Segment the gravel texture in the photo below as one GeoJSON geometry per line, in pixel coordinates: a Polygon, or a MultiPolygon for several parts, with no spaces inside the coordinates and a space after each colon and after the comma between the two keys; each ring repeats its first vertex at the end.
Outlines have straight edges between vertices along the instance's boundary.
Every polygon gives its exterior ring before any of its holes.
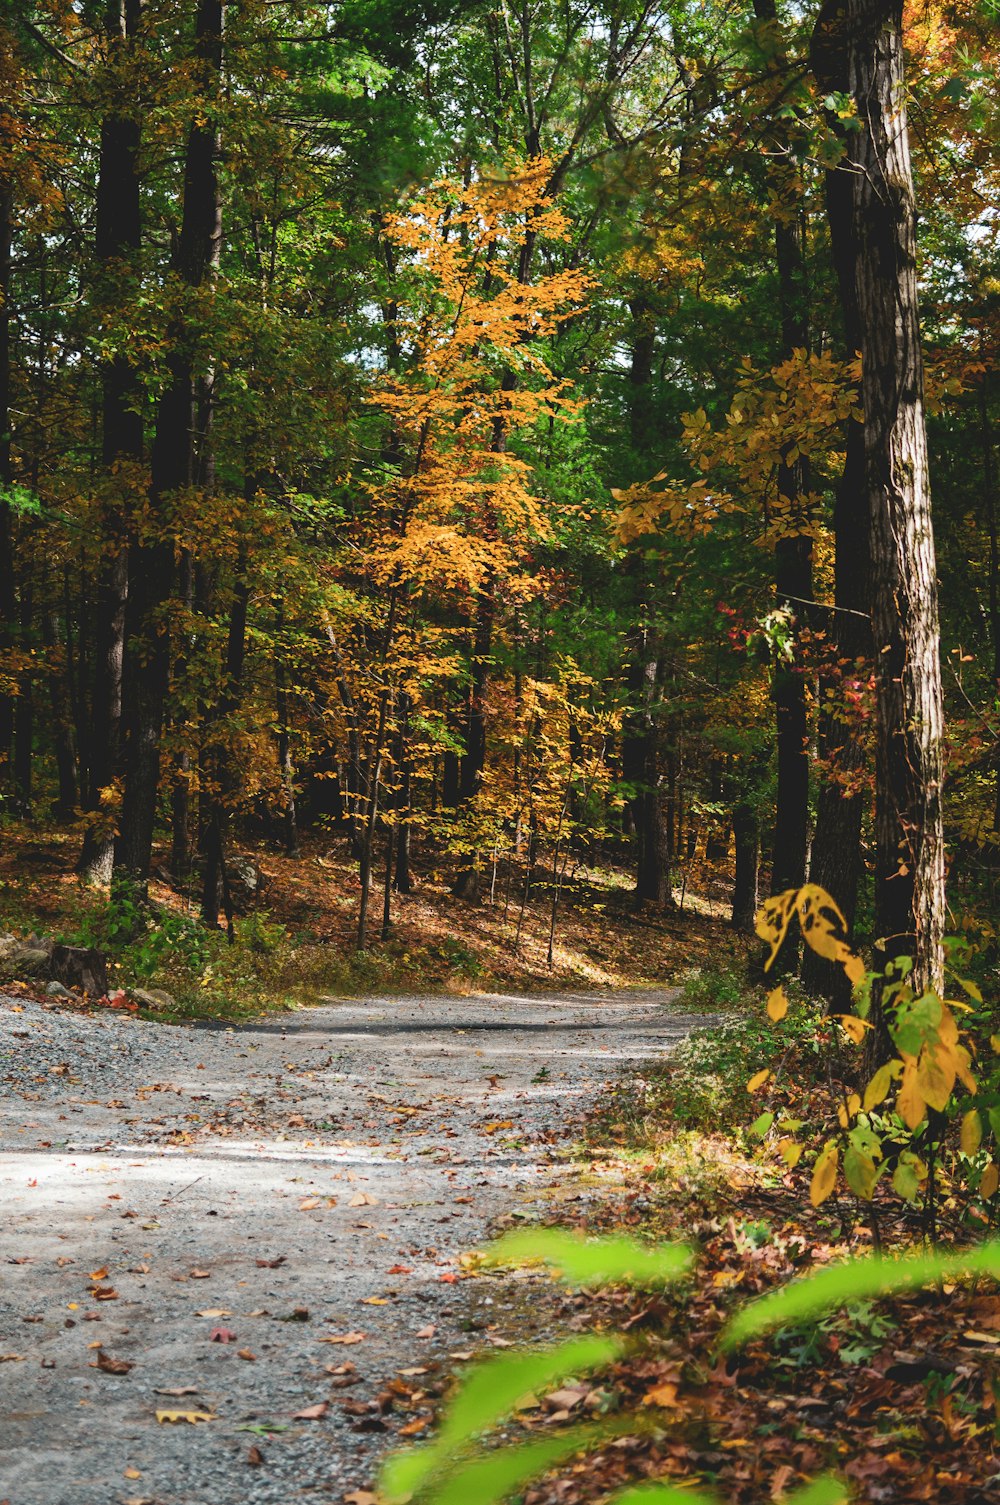
{"type": "Polygon", "coordinates": [[[483,1239],[493,1221],[572,1173],[556,1152],[620,1065],[664,1053],[701,1020],[673,1012],[666,992],[603,996],[428,998],[335,1002],[243,1029],[182,1028],[0,997],[0,1505],[283,1505],[337,1499],[369,1482],[380,1453],[429,1410],[420,1398],[467,1358],[523,1334],[526,1324],[515,1281],[464,1281],[460,1256],[483,1239]],[[202,1412],[210,1421],[157,1421],[160,1410],[202,1412]],[[405,1369],[418,1370],[395,1396],[384,1387],[405,1369]],[[95,1367],[100,1357],[132,1365],[126,1374],[95,1367]],[[296,1420],[295,1412],[325,1403],[323,1416],[296,1420]]]}

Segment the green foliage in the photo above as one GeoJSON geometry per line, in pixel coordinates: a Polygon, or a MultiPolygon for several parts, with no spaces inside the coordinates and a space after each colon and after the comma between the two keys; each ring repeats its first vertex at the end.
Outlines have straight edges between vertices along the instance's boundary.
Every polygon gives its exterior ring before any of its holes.
{"type": "Polygon", "coordinates": [[[553,1267],[563,1283],[572,1286],[622,1284],[648,1289],[673,1282],[690,1272],[693,1262],[693,1252],[681,1244],[649,1249],[625,1237],[590,1238],[558,1229],[548,1231],[540,1254],[537,1231],[526,1229],[507,1233],[487,1250],[486,1259],[490,1265],[510,1265],[539,1260],[553,1267]]]}
{"type": "MultiPolygon", "coordinates": [[[[504,1354],[479,1365],[466,1377],[448,1412],[434,1443],[393,1455],[384,1466],[381,1483],[389,1499],[409,1498],[433,1481],[435,1501],[442,1505],[468,1498],[460,1492],[474,1481],[483,1487],[491,1472],[466,1456],[468,1447],[481,1433],[501,1422],[537,1389],[550,1386],[611,1362],[624,1349],[623,1339],[593,1335],[572,1340],[553,1349],[504,1354]]],[[[501,1468],[497,1479],[510,1478],[490,1500],[502,1498],[508,1489],[547,1465],[553,1444],[549,1444],[545,1456],[532,1459],[526,1476],[516,1460],[509,1475],[501,1468]]],[[[551,1461],[565,1454],[558,1440],[551,1461]]],[[[596,1429],[589,1429],[588,1439],[596,1440],[596,1429]]],[[[575,1442],[567,1451],[574,1452],[581,1443],[575,1442]]]]}
{"type": "Polygon", "coordinates": [[[979,1248],[951,1254],[913,1254],[894,1259],[874,1257],[850,1261],[811,1274],[755,1300],[736,1315],[724,1329],[720,1342],[727,1351],[781,1327],[814,1321],[831,1309],[927,1286],[964,1275],[985,1274],[1000,1280],[1000,1241],[979,1248]]]}

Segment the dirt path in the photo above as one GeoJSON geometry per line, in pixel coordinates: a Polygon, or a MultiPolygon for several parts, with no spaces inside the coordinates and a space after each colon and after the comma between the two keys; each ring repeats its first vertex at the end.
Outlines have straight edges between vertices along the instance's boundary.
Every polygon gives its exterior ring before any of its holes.
{"type": "Polygon", "coordinates": [[[377,1454],[426,1413],[419,1396],[471,1352],[516,1336],[503,1309],[471,1335],[458,1257],[482,1239],[492,1221],[565,1173],[553,1152],[621,1063],[664,1053],[699,1020],[672,1012],[667,992],[617,996],[423,998],[331,1003],[242,1031],[172,1028],[114,1015],[95,1018],[0,998],[0,1505],[272,1505],[339,1498],[369,1480],[377,1454]],[[205,1413],[208,1421],[157,1421],[164,1410],[205,1413]],[[384,1385],[404,1369],[415,1370],[393,1401],[384,1385]],[[99,1358],[132,1365],[125,1374],[94,1366],[99,1358]],[[297,1419],[294,1413],[325,1404],[325,1415],[297,1419]]]}

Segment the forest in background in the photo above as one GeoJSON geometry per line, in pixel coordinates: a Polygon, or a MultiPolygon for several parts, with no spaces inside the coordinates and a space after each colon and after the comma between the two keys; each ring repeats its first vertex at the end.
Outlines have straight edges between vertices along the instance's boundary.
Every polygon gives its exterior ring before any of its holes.
{"type": "MultiPolygon", "coordinates": [[[[0,122],[0,754],[5,820],[73,824],[83,879],[145,891],[152,869],[198,903],[205,925],[233,924],[232,861],[242,841],[297,854],[302,831],[342,838],[359,874],[358,948],[389,933],[394,898],[444,861],[456,897],[504,899],[506,920],[541,883],[555,917],[561,883],[581,863],[630,869],[637,904],[669,908],[699,859],[732,873],[732,923],[751,932],[760,893],[797,889],[809,875],[835,897],[859,943],[906,932],[936,978],[944,916],[942,828],[950,856],[951,907],[992,947],[988,910],[997,850],[1000,603],[993,376],[1000,304],[996,233],[995,15],[986,0],[908,6],[904,19],[910,140],[919,212],[919,290],[913,274],[912,209],[905,183],[892,283],[863,289],[853,270],[878,264],[876,187],[862,156],[881,147],[858,113],[858,66],[832,6],[815,15],[752,3],[346,3],[9,3],[2,26],[3,112],[0,122]],[[922,451],[903,454],[900,506],[910,532],[892,557],[873,557],[872,461],[891,405],[923,436],[920,312],[937,564],[922,451]],[[909,334],[879,352],[880,320],[907,277],[909,334]],[[939,578],[944,702],[936,674],[939,578]]],[[[873,79],[891,120],[898,81],[873,79]]]]}

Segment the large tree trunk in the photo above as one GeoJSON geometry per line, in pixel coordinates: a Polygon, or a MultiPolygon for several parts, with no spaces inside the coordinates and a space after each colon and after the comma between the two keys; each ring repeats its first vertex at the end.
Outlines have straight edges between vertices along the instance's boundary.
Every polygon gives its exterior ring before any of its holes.
{"type": "Polygon", "coordinates": [[[659,648],[649,627],[642,626],[633,633],[633,651],[629,674],[630,696],[632,703],[623,738],[623,774],[635,791],[630,801],[636,856],[636,879],[634,895],[637,902],[669,905],[672,901],[671,874],[674,854],[672,812],[665,809],[661,787],[661,756],[659,718],[661,662],[659,648]]]}
{"type": "MultiPolygon", "coordinates": [[[[914,988],[942,988],[945,875],[941,800],[943,719],[935,558],[930,503],[918,305],[915,210],[906,121],[902,39],[902,0],[827,0],[813,36],[812,61],[821,89],[848,91],[855,101],[859,128],[846,135],[844,171],[850,174],[855,289],[861,333],[866,488],[870,513],[872,620],[877,712],[876,803],[876,927],[884,960],[906,953],[912,958],[914,988]]],[[[873,1034],[886,1047],[884,1030],[873,1034]]]]}
{"type": "MultiPolygon", "coordinates": [[[[14,198],[10,183],[0,180],[0,487],[8,488],[13,478],[10,425],[11,278],[14,198]]],[[[13,541],[13,510],[5,494],[0,500],[0,650],[11,648],[16,637],[16,584],[13,541]]],[[[3,778],[9,776],[14,722],[14,696],[6,691],[0,695],[0,764],[3,778]]],[[[14,60],[7,50],[13,45],[5,28],[0,34],[5,53],[3,63],[14,60]]]]}
{"type": "Polygon", "coordinates": [[[215,718],[221,725],[221,738],[214,751],[214,770],[216,786],[210,798],[205,841],[206,848],[201,911],[203,922],[213,928],[217,927],[220,902],[225,903],[227,927],[230,941],[234,939],[233,919],[230,905],[226,901],[226,858],[230,817],[239,775],[232,748],[228,741],[229,730],[224,723],[238,708],[242,699],[249,592],[245,559],[241,559],[231,609],[222,687],[215,718]]]}
{"type": "MultiPolygon", "coordinates": [[[[801,663],[776,663],[771,687],[776,716],[777,788],[771,882],[771,894],[802,886],[807,876],[809,844],[809,741],[807,686],[801,663]]],[[[804,189],[784,121],[779,118],[772,129],[768,165],[769,186],[776,201],[774,231],[781,332],[781,359],[809,346],[808,290],[805,257],[804,189]]],[[[804,499],[809,487],[808,464],[802,456],[782,460],[778,476],[779,503],[783,518],[783,531],[775,546],[775,577],[777,604],[786,608],[796,623],[802,620],[805,604],[812,600],[812,547],[804,499]]],[[[777,20],[774,0],[753,0],[756,19],[772,27],[777,20]]],[[[784,77],[788,64],[780,41],[773,55],[773,69],[784,77]]],[[[790,943],[782,960],[786,966],[794,964],[795,947],[790,943]]]]}
{"type": "MultiPolygon", "coordinates": [[[[838,903],[853,937],[862,862],[860,840],[865,797],[863,782],[866,759],[863,729],[845,714],[845,679],[867,679],[871,660],[869,516],[863,424],[853,417],[848,423],[844,469],[837,489],[834,512],[835,557],[834,574],[834,606],[827,637],[831,650],[844,670],[822,685],[821,701],[831,696],[837,713],[824,713],[820,730],[820,753],[830,770],[818,797],[812,876],[838,903]]],[[[851,357],[861,348],[862,336],[856,296],[851,172],[844,166],[827,173],[826,190],[832,249],[842,305],[846,353],[851,357]]],[[[807,985],[847,1008],[850,990],[840,968],[806,948],[802,974],[807,985]]]]}
{"type": "MultiPolygon", "coordinates": [[[[170,665],[167,608],[174,575],[172,541],[160,538],[137,542],[131,553],[128,642],[131,664],[125,680],[128,697],[124,792],[118,858],[135,882],[145,885],[149,873],[160,770],[160,744],[170,665]]],[[[194,290],[216,276],[221,248],[221,205],[218,170],[220,142],[215,116],[221,78],[224,16],[223,0],[198,0],[194,60],[200,91],[186,141],[182,223],[174,263],[175,273],[194,290]]],[[[161,515],[164,498],[195,481],[202,463],[199,423],[203,384],[196,376],[184,309],[179,310],[172,329],[166,388],[160,398],[151,462],[151,492],[156,516],[161,515]]]]}
{"type": "MultiPolygon", "coordinates": [[[[87,785],[83,791],[85,808],[96,815],[85,835],[79,870],[89,881],[106,884],[111,880],[114,858],[114,785],[120,774],[123,666],[128,580],[128,516],[144,443],[139,376],[126,353],[118,353],[101,365],[102,469],[107,495],[102,508],[103,552],[98,584],[93,697],[87,785]]],[[[109,80],[114,104],[102,121],[97,191],[95,249],[99,267],[98,299],[110,308],[122,299],[129,281],[135,277],[141,245],[140,185],[137,162],[140,140],[140,118],[126,70],[141,19],[141,0],[109,0],[105,18],[109,80]]]]}
{"type": "Polygon", "coordinates": [[[754,934],[759,898],[760,834],[760,819],[758,810],[751,801],[742,801],[733,808],[732,819],[735,848],[735,873],[732,900],[731,924],[734,928],[747,934],[754,934]]]}

